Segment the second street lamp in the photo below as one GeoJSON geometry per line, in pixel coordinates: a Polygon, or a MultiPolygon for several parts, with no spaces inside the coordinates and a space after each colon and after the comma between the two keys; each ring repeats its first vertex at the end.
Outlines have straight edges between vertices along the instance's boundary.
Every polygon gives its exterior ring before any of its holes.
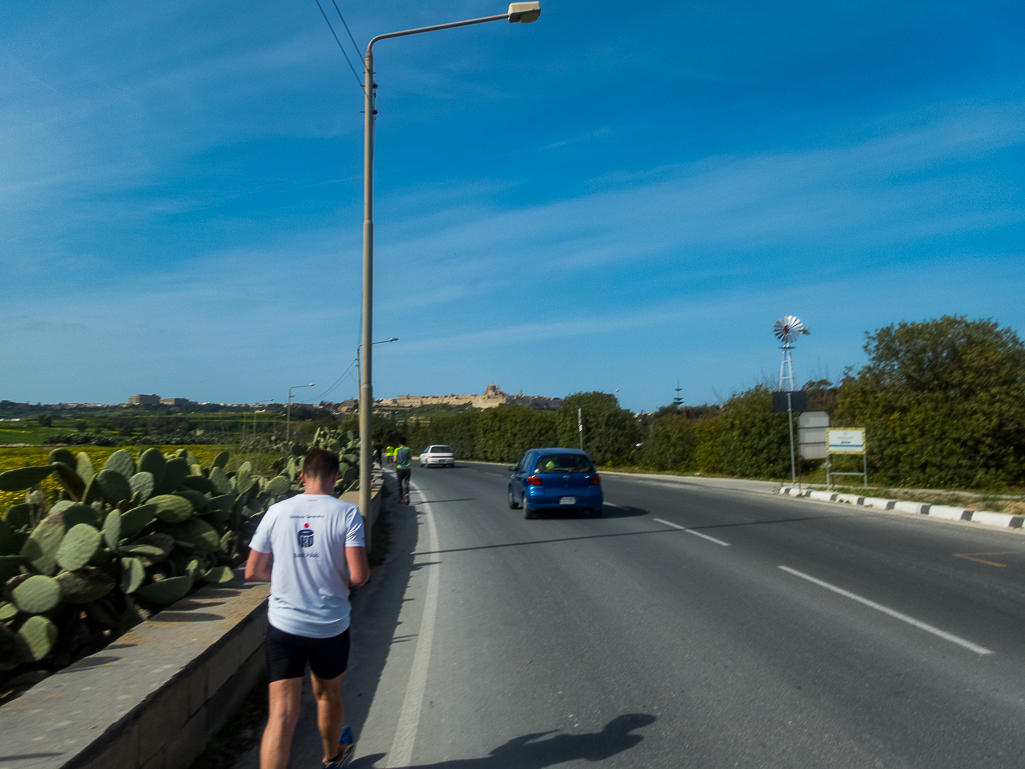
{"type": "Polygon", "coordinates": [[[295,389],[307,387],[315,387],[314,383],[313,384],[293,386],[288,389],[288,396],[286,408],[286,440],[290,442],[291,441],[290,428],[290,406],[292,399],[292,390],[295,389]]]}
{"type": "Polygon", "coordinates": [[[494,21],[507,20],[512,23],[532,23],[541,13],[540,2],[512,2],[504,14],[383,34],[373,38],[368,44],[365,56],[364,87],[365,136],[364,157],[364,202],[365,212],[363,230],[363,294],[362,315],[363,379],[360,383],[359,400],[360,448],[359,508],[365,519],[369,515],[371,494],[372,430],[372,343],[373,271],[373,162],[374,146],[373,139],[375,82],[373,64],[373,47],[376,42],[387,39],[449,29],[494,21]]]}
{"type": "MultiPolygon", "coordinates": [[[[358,391],[362,382],[359,356],[360,350],[364,343],[360,343],[357,347],[355,361],[357,369],[357,385],[358,391]]],[[[379,340],[372,343],[374,345],[398,341],[398,338],[394,337],[384,340],[379,340]]]]}

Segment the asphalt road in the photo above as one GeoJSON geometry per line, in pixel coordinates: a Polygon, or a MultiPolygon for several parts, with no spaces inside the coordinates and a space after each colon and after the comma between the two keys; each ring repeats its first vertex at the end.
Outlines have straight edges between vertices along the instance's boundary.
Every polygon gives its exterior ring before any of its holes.
{"type": "MultiPolygon", "coordinates": [[[[394,505],[392,558],[356,601],[352,666],[346,685],[348,718],[359,738],[354,768],[533,769],[553,766],[586,767],[1021,767],[1025,761],[1025,538],[1022,533],[769,495],[760,484],[605,475],[605,513],[599,520],[566,515],[528,521],[506,505],[506,468],[461,462],[455,469],[414,470],[411,506],[394,505]]],[[[309,746],[316,727],[306,718],[296,742],[298,759],[309,746]]],[[[293,766],[314,765],[304,756],[293,766]]]]}

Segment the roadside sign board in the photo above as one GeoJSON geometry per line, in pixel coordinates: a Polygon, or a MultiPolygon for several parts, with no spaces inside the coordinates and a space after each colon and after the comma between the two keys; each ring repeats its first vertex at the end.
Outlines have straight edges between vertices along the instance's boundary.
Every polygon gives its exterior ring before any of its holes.
{"type": "Polygon", "coordinates": [[[773,401],[773,409],[774,413],[783,414],[790,412],[797,413],[807,411],[807,394],[803,391],[780,391],[772,393],[773,401]]]}
{"type": "Polygon", "coordinates": [[[829,426],[829,415],[826,411],[803,412],[798,417],[799,450],[801,457],[807,460],[822,459],[827,457],[826,444],[826,430],[829,426]]]}
{"type": "Polygon", "coordinates": [[[866,454],[865,428],[847,428],[843,429],[831,428],[826,430],[826,441],[828,454],[866,454]]]}

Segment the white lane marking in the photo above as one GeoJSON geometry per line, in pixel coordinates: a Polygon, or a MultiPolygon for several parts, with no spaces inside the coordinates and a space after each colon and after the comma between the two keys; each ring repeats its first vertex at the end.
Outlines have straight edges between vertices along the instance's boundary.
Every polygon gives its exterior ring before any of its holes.
{"type": "MultiPolygon", "coordinates": [[[[426,690],[427,673],[430,660],[437,610],[439,587],[438,571],[441,564],[433,564],[428,568],[425,602],[409,680],[393,743],[387,758],[387,766],[404,767],[412,765],[412,755],[426,690]]],[[[434,516],[430,503],[423,501],[416,506],[424,510],[429,534],[429,551],[434,552],[440,550],[434,516]]],[[[419,489],[411,484],[413,491],[422,496],[419,489]]]]}
{"type": "Polygon", "coordinates": [[[951,642],[982,655],[994,654],[990,650],[894,610],[845,590],[785,566],[779,566],[780,569],[786,572],[860,603],[951,642]]]}
{"type": "Polygon", "coordinates": [[[710,536],[674,523],[669,522],[661,519],[654,519],[654,521],[685,532],[725,547],[730,547],[729,543],[723,541],[710,536]]]}

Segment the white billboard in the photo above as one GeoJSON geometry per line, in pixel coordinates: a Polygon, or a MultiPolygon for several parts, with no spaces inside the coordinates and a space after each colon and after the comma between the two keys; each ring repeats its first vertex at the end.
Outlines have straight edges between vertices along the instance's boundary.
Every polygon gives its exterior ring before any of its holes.
{"type": "Polygon", "coordinates": [[[831,428],[826,430],[827,452],[833,454],[864,454],[866,451],[865,428],[831,428]]]}

